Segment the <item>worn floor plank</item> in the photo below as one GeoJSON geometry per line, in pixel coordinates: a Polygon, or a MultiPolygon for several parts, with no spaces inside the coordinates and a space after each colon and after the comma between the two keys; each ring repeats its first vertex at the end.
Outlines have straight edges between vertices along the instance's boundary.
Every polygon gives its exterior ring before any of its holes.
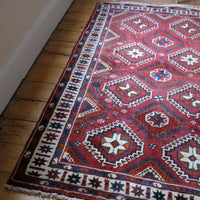
{"type": "Polygon", "coordinates": [[[34,68],[38,66],[41,67],[41,66],[45,67],[49,67],[64,68],[66,65],[69,58],[69,56],[68,55],[64,55],[52,52],[49,52],[43,51],[38,58],[34,64],[33,67],[34,68]]]}
{"type": "Polygon", "coordinates": [[[13,169],[16,164],[17,160],[18,160],[21,153],[23,149],[23,146],[18,144],[14,144],[0,143],[1,154],[0,155],[0,163],[4,163],[0,165],[0,172],[11,173],[13,169]]]}
{"type": "Polygon", "coordinates": [[[53,84],[57,83],[58,80],[63,71],[63,69],[62,68],[50,67],[40,66],[36,66],[30,70],[29,74],[28,74],[26,79],[32,81],[34,81],[46,83],[55,83],[53,84]]]}
{"type": "Polygon", "coordinates": [[[37,82],[28,80],[24,80],[19,89],[17,91],[15,95],[16,97],[20,98],[33,100],[46,101],[48,100],[55,86],[56,85],[51,83],[37,82]]]}
{"type": "Polygon", "coordinates": [[[51,53],[55,53],[68,56],[71,55],[72,50],[75,45],[75,42],[68,42],[62,41],[50,40],[45,47],[44,50],[51,53]]]}
{"type": "Polygon", "coordinates": [[[57,28],[58,31],[62,30],[63,31],[76,31],[81,32],[84,28],[86,24],[87,23],[83,22],[76,23],[73,21],[62,20],[62,23],[59,24],[57,28]]]}
{"type": "Polygon", "coordinates": [[[57,31],[52,35],[51,40],[59,41],[70,42],[76,43],[76,42],[78,39],[80,35],[80,32],[78,31],[70,31],[60,30],[62,31],[57,31]]]}
{"type": "Polygon", "coordinates": [[[34,100],[30,100],[14,98],[15,99],[12,99],[9,105],[5,111],[3,116],[7,118],[28,121],[36,122],[38,120],[41,113],[41,112],[45,106],[46,102],[38,101],[34,100]]]}
{"type": "Polygon", "coordinates": [[[22,120],[15,120],[7,118],[1,118],[0,121],[1,134],[0,135],[0,143],[12,144],[16,144],[24,146],[27,140],[35,125],[35,122],[26,121],[22,120]]]}

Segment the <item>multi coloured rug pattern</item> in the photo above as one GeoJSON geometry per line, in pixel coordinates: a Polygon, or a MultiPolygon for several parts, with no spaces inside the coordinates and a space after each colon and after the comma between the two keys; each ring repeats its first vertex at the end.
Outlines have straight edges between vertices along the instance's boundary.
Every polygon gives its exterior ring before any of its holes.
{"type": "Polygon", "coordinates": [[[67,66],[23,153],[8,183],[18,188],[23,188],[91,200],[99,199],[119,199],[184,200],[195,200],[200,199],[200,87],[199,81],[200,65],[200,11],[193,8],[170,6],[159,6],[123,3],[98,3],[90,20],[74,49],[73,53],[67,66]]]}

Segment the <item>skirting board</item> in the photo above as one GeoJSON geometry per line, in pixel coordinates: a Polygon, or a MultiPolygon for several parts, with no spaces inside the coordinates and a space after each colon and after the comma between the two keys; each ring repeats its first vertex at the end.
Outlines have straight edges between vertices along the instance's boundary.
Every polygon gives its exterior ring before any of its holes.
{"type": "Polygon", "coordinates": [[[74,0],[60,0],[58,1],[54,0],[50,0],[46,8],[42,11],[41,15],[37,18],[32,27],[24,36],[21,41],[17,47],[12,53],[7,61],[1,69],[0,74],[0,113],[1,115],[16,90],[23,79],[32,65],[39,54],[41,50],[47,41],[57,25],[73,1],[74,0]]]}

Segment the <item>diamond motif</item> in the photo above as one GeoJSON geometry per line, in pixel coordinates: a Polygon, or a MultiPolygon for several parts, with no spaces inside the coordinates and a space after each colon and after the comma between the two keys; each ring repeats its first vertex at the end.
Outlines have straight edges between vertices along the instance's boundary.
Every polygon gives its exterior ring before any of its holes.
{"type": "Polygon", "coordinates": [[[161,158],[165,161],[167,165],[173,169],[179,177],[183,179],[185,182],[189,183],[190,181],[194,181],[194,180],[200,183],[200,174],[199,176],[200,170],[200,138],[196,135],[195,135],[188,134],[184,136],[175,140],[169,144],[163,146],[163,154],[161,158]]]}
{"type": "Polygon", "coordinates": [[[117,168],[126,164],[132,161],[133,160],[138,158],[143,155],[143,150],[144,144],[141,140],[128,125],[124,122],[122,122],[116,121],[111,123],[93,130],[87,132],[86,138],[85,139],[83,143],[88,150],[94,157],[98,162],[102,164],[102,166],[109,165],[113,166],[113,168],[117,168]]]}
{"type": "Polygon", "coordinates": [[[152,94],[153,90],[151,89],[134,76],[129,76],[130,75],[105,83],[103,89],[102,89],[109,97],[111,99],[117,104],[120,106],[127,106],[129,107],[136,106],[152,98],[152,94]]]}
{"type": "Polygon", "coordinates": [[[177,110],[183,114],[187,115],[187,117],[189,117],[193,116],[197,118],[199,118],[200,114],[199,110],[200,108],[200,86],[199,86],[195,84],[190,84],[190,83],[188,84],[183,86],[168,92],[167,95],[167,101],[169,101],[177,110]]]}
{"type": "Polygon", "coordinates": [[[184,71],[189,72],[196,72],[194,73],[200,72],[200,65],[199,67],[200,59],[200,52],[197,51],[191,48],[184,48],[180,50],[175,52],[168,55],[169,61],[177,67],[184,71]]]}
{"type": "Polygon", "coordinates": [[[156,56],[156,53],[143,45],[144,44],[133,42],[135,43],[132,43],[115,48],[113,52],[114,55],[127,64],[129,65],[133,64],[132,65],[140,66],[139,65],[147,63],[151,61],[155,60],[156,56]]]}
{"type": "Polygon", "coordinates": [[[171,46],[174,45],[174,42],[167,37],[159,36],[155,38],[152,40],[152,43],[161,48],[166,48],[171,46]]]}
{"type": "Polygon", "coordinates": [[[148,35],[144,37],[143,38],[143,43],[148,46],[154,49],[159,52],[168,52],[177,48],[179,48],[183,46],[183,41],[174,35],[172,35],[169,31],[163,30],[158,30],[160,31],[153,32],[153,33],[148,35]]]}
{"type": "Polygon", "coordinates": [[[169,25],[169,29],[173,31],[177,34],[184,38],[189,38],[193,39],[199,36],[200,34],[200,24],[196,21],[190,18],[184,18],[180,20],[174,22],[169,25]]]}
{"type": "Polygon", "coordinates": [[[170,109],[164,104],[162,103],[158,104],[156,103],[152,103],[132,113],[132,120],[133,118],[135,124],[145,132],[150,138],[152,137],[156,137],[159,139],[164,138],[169,136],[169,134],[173,134],[183,129],[184,129],[184,120],[181,118],[170,109]]]}
{"type": "Polygon", "coordinates": [[[140,15],[131,16],[123,20],[122,21],[122,26],[126,28],[130,31],[136,34],[137,33],[138,33],[142,34],[147,33],[153,30],[158,29],[158,23],[156,21],[144,14],[143,15],[139,14],[140,15]]]}
{"type": "Polygon", "coordinates": [[[145,115],[145,121],[153,127],[161,128],[169,124],[169,118],[163,113],[161,112],[153,111],[145,115]]]}
{"type": "Polygon", "coordinates": [[[157,62],[154,63],[141,69],[139,69],[137,73],[140,78],[153,86],[153,87],[158,88],[168,89],[168,88],[180,85],[187,81],[185,75],[174,68],[170,65],[165,63],[157,62]]]}
{"type": "Polygon", "coordinates": [[[153,70],[150,72],[150,77],[154,79],[155,81],[164,82],[170,81],[172,79],[172,75],[168,70],[164,69],[157,68],[153,70]]]}

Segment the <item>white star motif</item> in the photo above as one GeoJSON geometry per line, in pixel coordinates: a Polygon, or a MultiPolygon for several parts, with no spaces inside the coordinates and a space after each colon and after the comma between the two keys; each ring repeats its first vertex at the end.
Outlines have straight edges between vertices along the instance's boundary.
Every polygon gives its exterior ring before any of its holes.
{"type": "Polygon", "coordinates": [[[195,63],[199,63],[199,59],[197,57],[193,57],[193,55],[192,54],[188,54],[185,56],[181,56],[180,60],[187,63],[187,65],[192,65],[192,67],[195,63]]]}
{"type": "Polygon", "coordinates": [[[107,153],[110,154],[118,155],[118,153],[120,150],[124,151],[127,149],[123,146],[128,143],[128,141],[121,139],[122,135],[121,133],[115,133],[111,136],[113,137],[106,137],[106,136],[102,138],[106,141],[102,144],[103,147],[107,147],[109,149],[107,153]]]}
{"type": "Polygon", "coordinates": [[[129,57],[139,59],[137,58],[142,57],[146,54],[143,52],[139,50],[141,49],[135,49],[133,48],[132,50],[128,51],[126,51],[126,55],[131,56],[129,57]]]}
{"type": "Polygon", "coordinates": [[[179,152],[181,153],[183,157],[180,160],[180,161],[188,163],[188,168],[191,169],[198,170],[198,165],[200,165],[200,154],[198,154],[198,150],[197,147],[193,147],[189,146],[188,148],[188,152],[182,151],[179,152]]]}

